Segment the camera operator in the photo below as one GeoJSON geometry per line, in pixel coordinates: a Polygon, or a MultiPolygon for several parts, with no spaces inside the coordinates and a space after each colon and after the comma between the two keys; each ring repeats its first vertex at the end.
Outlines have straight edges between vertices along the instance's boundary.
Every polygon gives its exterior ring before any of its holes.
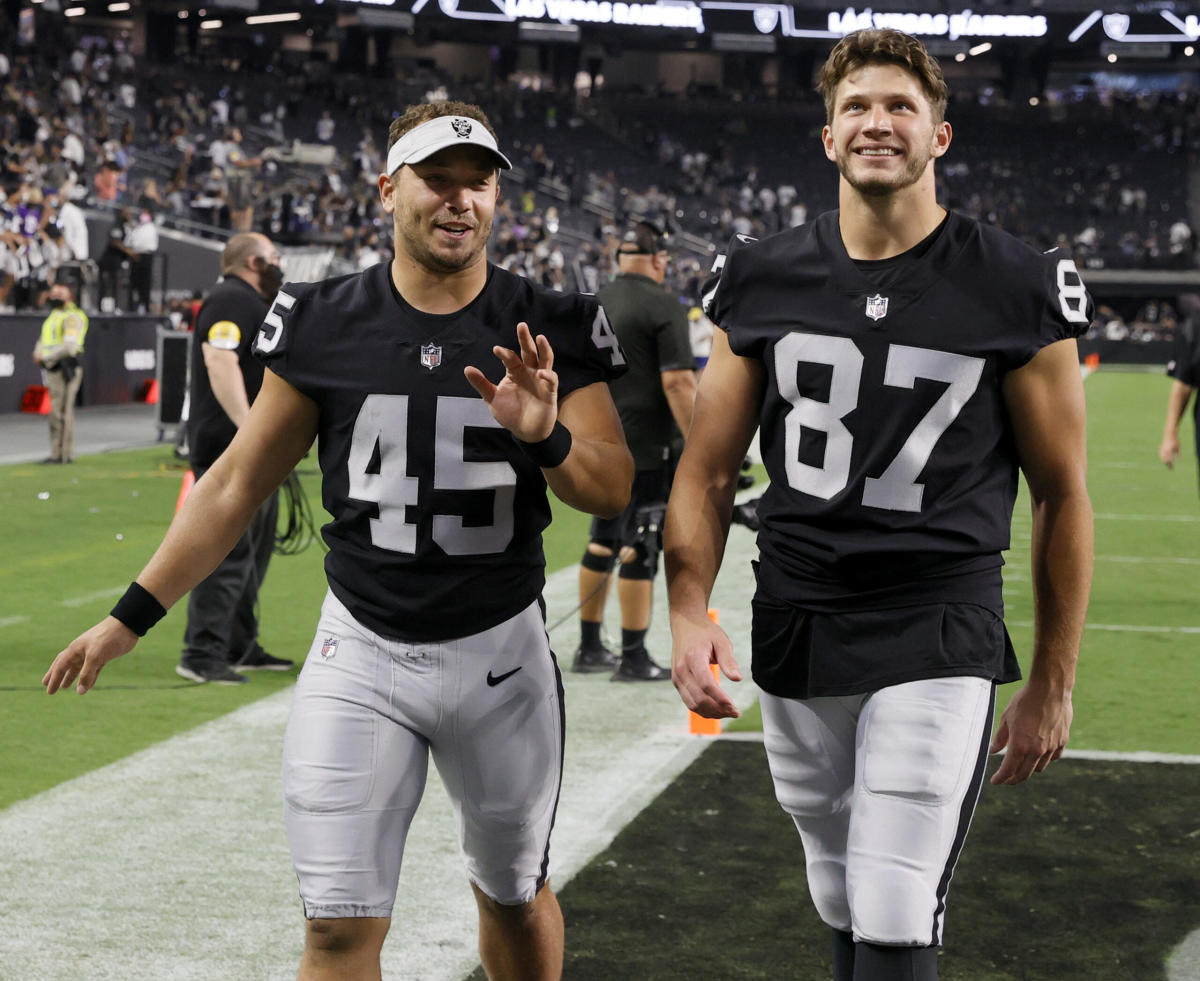
{"type": "Polygon", "coordinates": [[[695,363],[690,343],[686,310],[662,285],[670,259],[664,230],[648,222],[639,222],[627,232],[617,251],[618,275],[597,294],[629,365],[627,374],[609,384],[636,467],[630,503],[623,515],[611,520],[595,519],[579,573],[581,640],[572,669],[578,672],[612,671],[613,681],[653,681],[670,679],[670,670],[654,663],[643,644],[650,620],[653,584],[661,542],[661,526],[674,463],[672,448],[690,428],[696,389],[695,363]],[[618,590],[622,629],[620,658],[602,644],[601,628],[611,575],[619,553],[618,590]]]}

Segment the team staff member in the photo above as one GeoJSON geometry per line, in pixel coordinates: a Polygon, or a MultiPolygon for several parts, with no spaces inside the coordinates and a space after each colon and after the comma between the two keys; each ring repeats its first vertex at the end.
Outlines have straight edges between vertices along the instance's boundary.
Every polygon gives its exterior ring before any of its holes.
{"type": "Polygon", "coordinates": [[[1168,396],[1163,437],[1159,449],[1159,459],[1169,468],[1173,468],[1180,454],[1179,425],[1190,403],[1192,404],[1197,454],[1200,458],[1200,400],[1193,402],[1193,397],[1200,382],[1200,295],[1186,294],[1180,298],[1180,307],[1185,316],[1181,321],[1176,336],[1175,349],[1167,371],[1173,381],[1168,396]]]}
{"type": "Polygon", "coordinates": [[[646,541],[661,525],[661,517],[651,518],[653,507],[664,505],[669,491],[672,444],[690,429],[696,386],[695,364],[685,308],[662,287],[669,262],[666,235],[650,222],[639,222],[627,233],[617,252],[619,274],[598,292],[598,298],[629,362],[629,371],[610,386],[636,467],[629,508],[615,520],[595,519],[579,573],[581,641],[572,669],[579,672],[614,671],[613,681],[667,680],[671,673],[653,661],[643,644],[651,617],[653,580],[658,564],[658,541],[646,541]],[[622,652],[619,660],[603,645],[600,634],[610,579],[618,548],[621,561],[618,586],[622,632],[622,652]]]}
{"type": "Polygon", "coordinates": [[[762,241],[735,242],[705,303],[718,330],[669,505],[665,543],[672,616],[674,680],[688,707],[711,718],[738,712],[709,669],[716,662],[731,680],[741,677],[728,638],[705,614],[724,545],[738,468],[757,424],[771,483],[760,502],[751,663],[761,699],[765,746],[778,799],[800,830],[813,902],[832,932],[837,981],[934,981],[948,887],[983,780],[996,685],[1020,676],[1002,619],[1001,570],[1021,468],[1030,490],[1035,621],[1031,673],[1002,715],[991,751],[1008,750],[991,782],[1017,785],[1061,756],[1069,736],[1076,665],[1091,578],[1092,514],[1085,482],[1085,410],[1075,337],[1087,329],[1092,305],[1071,260],[1056,250],[1042,255],[1003,232],[938,207],[933,164],[951,145],[942,70],[916,39],[892,30],[863,30],[837,43],[819,76],[828,114],[822,145],[840,173],[838,210],[762,241]]]}
{"type": "MultiPolygon", "coordinates": [[[[252,351],[253,340],[282,282],[278,253],[271,241],[261,234],[238,234],[230,238],[221,254],[222,279],[206,297],[198,313],[193,339],[188,435],[192,469],[198,481],[227,448],[248,417],[263,380],[263,367],[252,351]]],[[[215,569],[191,591],[188,602],[188,620],[177,674],[197,683],[242,684],[248,679],[240,670],[290,670],[295,662],[265,653],[258,640],[257,598],[274,548],[278,506],[275,492],[261,504],[245,531],[215,569]]]]}
{"type": "Polygon", "coordinates": [[[606,383],[623,369],[624,357],[594,298],[553,293],[486,262],[486,247],[500,190],[498,170],[509,166],[481,109],[452,101],[414,106],[390,124],[386,173],[378,178],[382,207],[393,219],[395,259],[350,276],[282,288],[257,339],[270,370],[246,423],[182,508],[160,549],[109,617],[61,651],[43,680],[50,693],[75,681],[86,692],[105,663],[133,648],[139,634],[211,568],[319,435],[330,593],[295,692],[284,748],[285,824],[308,921],[300,981],[380,978],[379,953],[389,925],[408,826],[422,795],[431,753],[458,813],[462,847],[479,910],[481,958],[490,978],[548,981],[562,976],[562,916],[547,879],[549,838],[560,784],[564,730],[561,680],[548,641],[541,595],[545,577],[541,534],[551,518],[546,485],[571,507],[612,517],[627,505],[633,466],[606,383]]]}
{"type": "Polygon", "coordinates": [[[40,335],[33,352],[33,360],[43,368],[51,405],[49,422],[50,436],[50,454],[44,463],[69,463],[74,461],[74,405],[83,378],[82,356],[89,323],[87,315],[75,304],[72,292],[67,285],[59,283],[50,287],[47,296],[51,312],[43,322],[40,335]]]}

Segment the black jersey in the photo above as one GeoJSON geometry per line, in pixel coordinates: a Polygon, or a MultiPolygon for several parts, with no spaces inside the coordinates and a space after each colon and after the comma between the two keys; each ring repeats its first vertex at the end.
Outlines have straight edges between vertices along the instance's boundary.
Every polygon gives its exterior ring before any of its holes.
{"type": "MultiPolygon", "coordinates": [[[[1166,369],[1169,376],[1193,388],[1200,387],[1200,315],[1200,310],[1181,320],[1176,333],[1173,355],[1166,369]]],[[[1200,397],[1193,400],[1193,414],[1197,454],[1200,458],[1200,397]]]]}
{"type": "Polygon", "coordinates": [[[638,470],[662,469],[664,450],[678,437],[678,430],[662,385],[661,372],[694,369],[695,361],[690,345],[689,328],[684,308],[667,290],[650,278],[636,274],[622,274],[600,289],[597,295],[628,359],[629,372],[611,385],[612,396],[619,413],[627,442],[638,470]]]}
{"type": "Polygon", "coordinates": [[[396,292],[386,262],[362,272],[313,284],[288,284],[280,291],[256,341],[256,351],[272,370],[319,405],[319,448],[324,506],[333,518],[322,530],[330,550],[324,563],[332,591],[362,623],[381,634],[406,641],[442,640],[486,630],[520,611],[539,595],[545,580],[541,533],[551,518],[544,477],[463,376],[463,366],[474,365],[496,384],[506,371],[491,350],[495,344],[517,350],[516,325],[523,320],[551,342],[561,398],[583,386],[617,376],[625,358],[593,297],[550,292],[489,264],[486,286],[468,306],[450,316],[417,312],[396,292]]]}
{"type": "Polygon", "coordinates": [[[218,283],[204,300],[198,313],[192,341],[192,361],[188,432],[191,462],[194,466],[206,468],[212,465],[233,439],[237,429],[214,395],[204,364],[202,345],[207,343],[216,348],[236,352],[248,399],[252,403],[261,386],[264,368],[251,352],[254,340],[269,306],[255,288],[238,276],[229,276],[218,283]]]}
{"type": "Polygon", "coordinates": [[[1084,333],[1091,319],[1092,304],[1071,259],[1056,250],[1041,255],[1004,232],[955,214],[904,263],[869,271],[846,255],[835,211],[818,220],[760,241],[738,237],[705,300],[706,312],[727,333],[733,352],[764,362],[766,381],[759,436],[771,484],[759,505],[760,586],[775,597],[810,609],[827,611],[881,609],[932,602],[968,602],[1001,612],[1001,552],[1007,548],[1018,477],[1014,439],[1000,388],[1006,373],[1025,364],[1046,344],[1084,333]]]}

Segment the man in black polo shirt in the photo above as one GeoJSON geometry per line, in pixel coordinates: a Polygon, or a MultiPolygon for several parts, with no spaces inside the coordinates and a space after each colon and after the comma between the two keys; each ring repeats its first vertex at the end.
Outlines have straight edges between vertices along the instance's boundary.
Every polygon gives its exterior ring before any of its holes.
{"type": "Polygon", "coordinates": [[[671,672],[652,661],[643,643],[651,615],[653,578],[657,569],[661,520],[670,487],[672,444],[689,431],[697,384],[685,308],[662,287],[669,260],[665,233],[650,222],[639,222],[627,233],[618,250],[619,276],[599,291],[598,298],[626,356],[629,372],[609,384],[637,470],[627,511],[614,520],[594,519],[589,543],[581,562],[580,585],[581,644],[572,669],[578,672],[614,671],[613,681],[667,680],[671,672]],[[619,552],[620,562],[618,595],[621,607],[622,651],[619,659],[601,643],[600,631],[612,568],[619,552]]]}
{"type": "MultiPolygon", "coordinates": [[[[263,365],[251,352],[252,342],[282,281],[278,251],[266,236],[246,233],[232,236],[221,254],[222,279],[207,296],[198,314],[194,333],[188,430],[192,469],[198,481],[229,444],[246,417],[263,381],[263,365]]],[[[241,684],[248,679],[237,670],[289,670],[295,662],[267,654],[258,642],[257,598],[274,546],[278,499],[273,493],[258,511],[244,535],[215,570],[190,592],[183,651],[175,672],[197,683],[241,684]]]]}

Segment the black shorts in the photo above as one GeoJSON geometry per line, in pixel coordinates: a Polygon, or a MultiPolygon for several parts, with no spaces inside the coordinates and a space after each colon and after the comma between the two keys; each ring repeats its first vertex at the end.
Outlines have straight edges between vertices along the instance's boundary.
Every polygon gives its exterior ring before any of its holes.
{"type": "MultiPolygon", "coordinates": [[[[614,543],[616,548],[634,545],[639,539],[639,527],[643,522],[647,509],[660,505],[664,512],[670,487],[661,467],[650,470],[639,470],[635,474],[631,490],[630,503],[622,514],[612,519],[593,518],[591,529],[591,541],[614,543]]],[[[662,517],[661,512],[658,516],[658,524],[661,529],[662,517]]]]}

